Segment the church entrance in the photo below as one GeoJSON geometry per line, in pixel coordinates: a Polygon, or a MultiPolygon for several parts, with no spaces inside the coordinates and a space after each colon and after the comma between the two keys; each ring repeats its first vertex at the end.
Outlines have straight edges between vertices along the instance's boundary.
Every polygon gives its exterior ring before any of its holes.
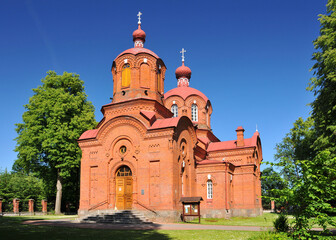
{"type": "Polygon", "coordinates": [[[116,208],[119,210],[127,209],[131,209],[132,207],[132,202],[133,182],[131,169],[127,166],[122,166],[117,170],[116,175],[116,208]]]}

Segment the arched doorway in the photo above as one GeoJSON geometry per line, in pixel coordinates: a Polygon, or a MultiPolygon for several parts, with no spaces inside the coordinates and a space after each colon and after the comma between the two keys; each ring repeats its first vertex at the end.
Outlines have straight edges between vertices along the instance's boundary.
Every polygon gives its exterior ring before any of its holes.
{"type": "Polygon", "coordinates": [[[133,186],[132,173],[131,169],[127,166],[124,165],[119,168],[116,172],[116,207],[118,210],[125,209],[131,209],[132,207],[132,198],[133,186]]]}

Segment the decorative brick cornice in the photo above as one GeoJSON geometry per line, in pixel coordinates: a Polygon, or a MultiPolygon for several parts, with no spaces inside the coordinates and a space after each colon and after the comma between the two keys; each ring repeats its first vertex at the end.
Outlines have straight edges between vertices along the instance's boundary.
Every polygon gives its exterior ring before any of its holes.
{"type": "Polygon", "coordinates": [[[241,150],[231,150],[227,151],[227,150],[213,152],[209,152],[209,157],[213,158],[218,157],[222,157],[238,155],[246,155],[253,154],[254,150],[252,147],[251,149],[241,150]]]}
{"type": "Polygon", "coordinates": [[[132,117],[121,117],[123,116],[116,118],[110,120],[104,124],[98,133],[97,138],[101,141],[104,146],[106,142],[106,137],[107,135],[111,130],[112,129],[118,126],[122,126],[126,125],[131,126],[139,132],[141,137],[145,136],[147,130],[144,124],[143,124],[134,118],[132,117]]]}

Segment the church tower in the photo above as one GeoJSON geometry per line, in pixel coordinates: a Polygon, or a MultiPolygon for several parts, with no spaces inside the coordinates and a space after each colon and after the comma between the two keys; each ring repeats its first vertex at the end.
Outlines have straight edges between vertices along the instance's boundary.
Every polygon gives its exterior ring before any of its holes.
{"type": "Polygon", "coordinates": [[[117,56],[112,65],[112,72],[114,84],[113,87],[113,99],[112,103],[120,102],[138,98],[142,98],[153,99],[162,104],[162,100],[164,91],[164,82],[166,67],[164,63],[157,54],[148,49],[144,48],[144,44],[146,39],[146,33],[141,28],[141,11],[138,14],[138,28],[133,33],[133,37],[134,47],[126,50],[117,56]]]}

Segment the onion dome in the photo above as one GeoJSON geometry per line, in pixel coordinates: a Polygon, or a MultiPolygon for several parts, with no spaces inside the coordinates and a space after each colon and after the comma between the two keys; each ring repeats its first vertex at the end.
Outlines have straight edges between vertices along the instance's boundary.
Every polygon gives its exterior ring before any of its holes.
{"type": "Polygon", "coordinates": [[[137,14],[138,18],[138,29],[133,32],[133,36],[134,46],[135,48],[138,47],[142,48],[144,45],[145,40],[146,36],[145,32],[141,29],[141,17],[142,13],[140,12],[137,14]]]}
{"type": "Polygon", "coordinates": [[[187,78],[189,80],[191,77],[191,69],[183,64],[185,63],[183,62],[182,61],[182,66],[178,67],[175,72],[175,74],[177,79],[183,78],[187,78]]]}
{"type": "Polygon", "coordinates": [[[184,54],[186,51],[183,47],[182,50],[180,53],[182,53],[182,66],[178,67],[175,72],[176,77],[178,81],[178,87],[189,86],[189,81],[191,77],[191,72],[190,68],[184,65],[184,54]]]}
{"type": "Polygon", "coordinates": [[[141,25],[139,23],[138,25],[138,29],[133,32],[133,40],[135,45],[133,46],[138,47],[143,47],[144,41],[145,43],[146,33],[141,29],[141,25]]]}

